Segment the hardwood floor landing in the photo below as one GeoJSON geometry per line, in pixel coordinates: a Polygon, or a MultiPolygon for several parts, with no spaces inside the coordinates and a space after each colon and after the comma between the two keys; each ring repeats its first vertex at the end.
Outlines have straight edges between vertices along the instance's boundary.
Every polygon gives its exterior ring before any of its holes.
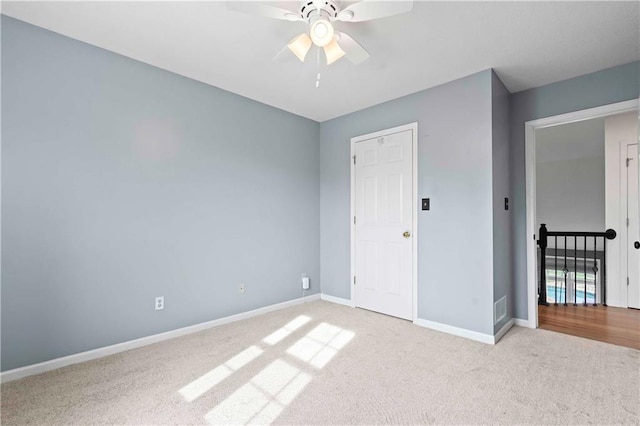
{"type": "Polygon", "coordinates": [[[552,306],[538,306],[539,328],[596,340],[623,346],[640,349],[640,310],[599,306],[552,306]]]}

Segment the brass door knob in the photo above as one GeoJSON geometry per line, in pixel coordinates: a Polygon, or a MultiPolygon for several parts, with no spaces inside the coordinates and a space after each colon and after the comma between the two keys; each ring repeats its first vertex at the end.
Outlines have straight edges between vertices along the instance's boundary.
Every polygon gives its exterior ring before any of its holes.
{"type": "Polygon", "coordinates": [[[412,234],[408,231],[406,231],[403,233],[403,237],[405,238],[409,238],[411,235],[412,234]]]}

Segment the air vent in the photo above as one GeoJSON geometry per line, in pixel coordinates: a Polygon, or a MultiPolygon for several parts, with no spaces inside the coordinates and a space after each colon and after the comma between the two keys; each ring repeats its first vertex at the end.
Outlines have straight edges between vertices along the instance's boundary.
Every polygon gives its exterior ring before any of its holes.
{"type": "Polygon", "coordinates": [[[506,315],[507,308],[506,299],[506,295],[494,303],[494,325],[500,322],[506,315]]]}

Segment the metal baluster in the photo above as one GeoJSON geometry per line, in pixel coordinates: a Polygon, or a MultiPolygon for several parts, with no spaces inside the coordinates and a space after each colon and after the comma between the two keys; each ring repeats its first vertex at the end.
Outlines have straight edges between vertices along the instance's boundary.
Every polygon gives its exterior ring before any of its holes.
{"type": "Polygon", "coordinates": [[[585,234],[584,239],[584,263],[583,267],[584,271],[584,301],[583,303],[585,307],[587,304],[587,238],[585,234]]]}
{"type": "Polygon", "coordinates": [[[567,267],[567,238],[568,237],[564,236],[564,306],[567,306],[567,294],[568,290],[567,283],[567,276],[569,271],[567,267]]]}
{"type": "Polygon", "coordinates": [[[598,237],[594,236],[594,253],[593,251],[594,259],[593,267],[594,279],[594,297],[593,306],[597,306],[597,274],[598,270],[597,263],[597,238],[598,237]]]}
{"type": "Polygon", "coordinates": [[[554,305],[557,306],[558,304],[558,297],[557,292],[558,288],[557,271],[557,253],[558,247],[557,240],[557,236],[555,236],[554,239],[554,271],[555,275],[554,288],[554,305]]]}
{"type": "Polygon", "coordinates": [[[574,293],[573,305],[577,307],[577,236],[574,236],[574,281],[573,285],[574,293]]]}

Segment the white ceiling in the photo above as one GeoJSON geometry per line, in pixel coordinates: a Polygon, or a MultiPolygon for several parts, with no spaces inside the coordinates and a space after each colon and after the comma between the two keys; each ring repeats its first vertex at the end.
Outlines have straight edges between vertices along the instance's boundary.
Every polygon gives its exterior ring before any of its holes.
{"type": "Polygon", "coordinates": [[[350,34],[372,54],[371,58],[357,67],[344,59],[321,69],[321,86],[315,89],[316,61],[312,51],[304,64],[292,57],[283,63],[271,60],[287,41],[305,30],[306,24],[265,18],[228,11],[223,2],[2,2],[2,13],[109,50],[315,120],[322,121],[447,82],[489,68],[494,68],[509,90],[515,92],[630,62],[640,60],[640,3],[636,1],[611,2],[417,2],[411,13],[363,23],[339,23],[339,29],[350,34]]]}

